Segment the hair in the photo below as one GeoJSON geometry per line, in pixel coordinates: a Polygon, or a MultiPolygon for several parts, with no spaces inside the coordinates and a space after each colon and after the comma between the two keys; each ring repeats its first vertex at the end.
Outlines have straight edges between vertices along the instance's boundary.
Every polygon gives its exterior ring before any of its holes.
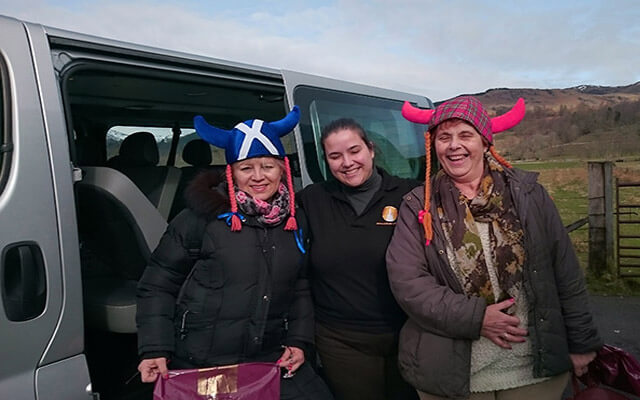
{"type": "Polygon", "coordinates": [[[372,141],[370,141],[365,131],[361,125],[354,120],[350,118],[341,118],[335,120],[331,122],[322,129],[321,136],[321,142],[324,151],[325,140],[331,135],[341,130],[351,130],[355,131],[369,149],[369,150],[373,150],[374,146],[372,141]]]}

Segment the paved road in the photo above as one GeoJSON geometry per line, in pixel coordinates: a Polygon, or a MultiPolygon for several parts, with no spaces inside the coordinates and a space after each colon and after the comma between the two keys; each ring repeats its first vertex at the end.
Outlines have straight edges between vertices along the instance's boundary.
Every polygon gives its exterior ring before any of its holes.
{"type": "Polygon", "coordinates": [[[640,297],[606,296],[591,296],[590,303],[592,312],[600,333],[606,343],[613,346],[619,347],[634,355],[636,359],[640,360],[640,297]]]}

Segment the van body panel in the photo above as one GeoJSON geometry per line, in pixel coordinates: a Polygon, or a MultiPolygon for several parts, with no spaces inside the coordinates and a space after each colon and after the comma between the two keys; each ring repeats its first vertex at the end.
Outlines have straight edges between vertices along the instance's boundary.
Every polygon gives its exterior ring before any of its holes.
{"type": "Polygon", "coordinates": [[[50,156],[44,127],[39,94],[30,50],[32,45],[26,33],[24,25],[16,20],[0,17],[0,37],[12,39],[2,41],[0,48],[7,70],[8,82],[3,82],[4,89],[9,91],[11,120],[10,133],[14,146],[7,184],[0,196],[0,217],[2,229],[0,240],[2,291],[0,311],[0,335],[2,342],[0,357],[4,362],[0,363],[0,393],[11,393],[11,398],[34,399],[34,374],[59,322],[63,300],[61,266],[58,229],[50,156]],[[32,293],[26,289],[27,281],[33,279],[42,280],[36,283],[44,300],[42,309],[38,309],[35,316],[29,315],[21,316],[20,307],[11,311],[15,304],[28,303],[32,293]],[[15,252],[31,254],[31,260],[12,257],[15,252]],[[22,379],[29,375],[28,384],[15,384],[15,379],[22,379]]]}
{"type": "Polygon", "coordinates": [[[83,354],[39,368],[36,374],[36,396],[38,400],[86,400],[91,398],[91,389],[89,376],[86,367],[87,362],[83,354]]]}
{"type": "Polygon", "coordinates": [[[33,24],[25,24],[32,46],[32,56],[37,73],[37,80],[41,101],[41,107],[49,152],[49,163],[52,173],[55,210],[58,222],[59,248],[61,261],[62,287],[62,308],[56,328],[44,354],[40,364],[44,365],[83,353],[83,320],[82,291],[76,289],[81,287],[81,276],[74,194],[68,137],[59,87],[54,71],[48,41],[42,26],[33,24]]]}

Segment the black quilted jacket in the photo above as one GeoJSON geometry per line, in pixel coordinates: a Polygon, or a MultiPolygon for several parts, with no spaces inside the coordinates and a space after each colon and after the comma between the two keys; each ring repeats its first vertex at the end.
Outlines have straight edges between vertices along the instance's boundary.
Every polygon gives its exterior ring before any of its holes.
{"type": "MultiPolygon", "coordinates": [[[[171,359],[171,368],[191,368],[259,360],[275,361],[282,352],[281,345],[294,345],[302,348],[313,341],[313,311],[304,258],[297,245],[293,232],[283,230],[284,224],[269,228],[261,227],[253,218],[248,217],[240,232],[232,232],[223,220],[218,220],[216,216],[229,210],[228,200],[224,192],[212,186],[216,176],[205,174],[197,177],[187,190],[186,198],[188,207],[173,219],[155,251],[138,285],[138,350],[143,358],[166,357],[171,359]],[[200,225],[205,227],[198,259],[194,261],[190,233],[200,225]]],[[[304,215],[297,213],[298,225],[305,225],[304,215]]]]}

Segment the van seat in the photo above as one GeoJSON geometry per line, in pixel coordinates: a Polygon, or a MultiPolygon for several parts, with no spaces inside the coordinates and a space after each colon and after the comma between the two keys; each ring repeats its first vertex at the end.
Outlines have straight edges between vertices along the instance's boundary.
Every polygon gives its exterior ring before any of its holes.
{"type": "Polygon", "coordinates": [[[151,253],[157,245],[167,226],[166,221],[139,189],[127,176],[114,169],[103,167],[82,167],[83,179],[76,183],[77,188],[78,218],[80,232],[85,312],[89,327],[119,333],[133,333],[137,331],[135,323],[136,305],[136,284],[149,260],[151,253]]]}
{"type": "Polygon", "coordinates": [[[99,279],[93,278],[89,278],[83,282],[83,290],[85,301],[85,320],[89,327],[105,331],[119,333],[133,333],[137,332],[135,319],[137,307],[136,306],[136,293],[137,281],[133,280],[126,280],[115,278],[104,277],[99,279]]]}
{"type": "Polygon", "coordinates": [[[184,192],[188,185],[198,173],[207,170],[212,170],[218,172],[220,180],[214,183],[215,184],[222,181],[222,177],[226,166],[214,166],[210,165],[212,161],[211,146],[205,141],[201,139],[193,139],[184,146],[182,153],[182,159],[190,165],[181,168],[181,178],[177,188],[177,193],[170,213],[169,220],[179,213],[185,206],[184,192]]]}
{"type": "Polygon", "coordinates": [[[180,179],[181,170],[172,166],[158,166],[159,158],[158,146],[154,135],[150,132],[140,131],[127,136],[121,144],[118,155],[107,161],[107,166],[114,168],[126,175],[143,193],[159,211],[164,218],[168,219],[180,179]]]}

